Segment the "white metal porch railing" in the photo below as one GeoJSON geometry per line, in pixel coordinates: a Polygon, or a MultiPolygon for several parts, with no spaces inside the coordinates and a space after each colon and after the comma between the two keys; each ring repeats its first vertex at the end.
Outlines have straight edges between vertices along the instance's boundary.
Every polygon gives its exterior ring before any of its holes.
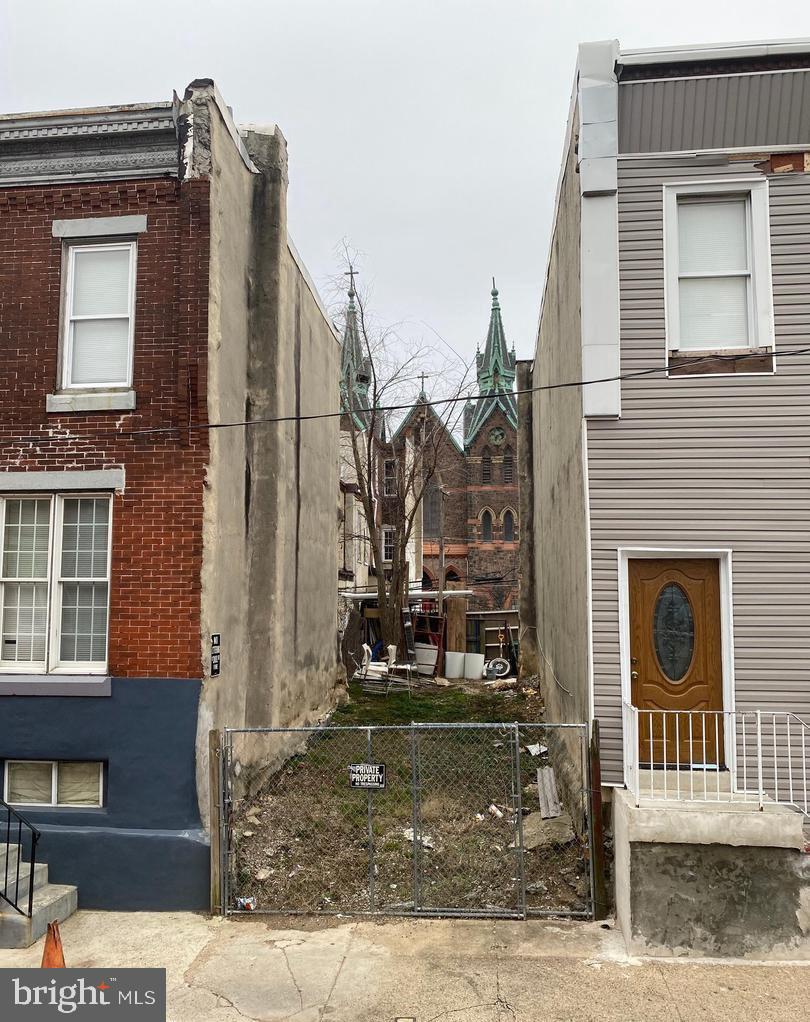
{"type": "Polygon", "coordinates": [[[679,711],[639,709],[625,702],[623,706],[623,727],[625,739],[625,781],[638,806],[641,799],[717,802],[756,802],[761,808],[766,803],[776,803],[792,807],[810,818],[810,725],[794,713],[757,710],[716,711],[679,711]]]}

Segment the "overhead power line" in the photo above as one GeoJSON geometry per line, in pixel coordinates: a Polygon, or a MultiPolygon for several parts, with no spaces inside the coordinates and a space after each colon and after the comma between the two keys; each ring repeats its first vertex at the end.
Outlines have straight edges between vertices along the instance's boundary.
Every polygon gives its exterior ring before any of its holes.
{"type": "MultiPolygon", "coordinates": [[[[182,432],[188,433],[222,429],[251,427],[256,425],[290,423],[337,418],[349,413],[359,414],[412,410],[418,403],[422,408],[454,405],[461,402],[474,402],[492,399],[492,393],[475,395],[461,395],[422,402],[413,402],[375,407],[365,407],[305,414],[264,417],[232,421],[177,424],[139,429],[115,429],[90,431],[78,434],[65,433],[58,436],[20,436],[6,442],[11,444],[28,443],[39,445],[50,443],[61,443],[72,440],[80,441],[111,436],[122,438],[152,436],[182,432]]],[[[751,358],[762,359],[762,352],[746,352],[739,354],[712,354],[672,363],[595,379],[566,381],[506,392],[515,396],[583,387],[648,377],[707,362],[739,361],[751,358]]],[[[810,354],[809,348],[770,352],[774,358],[796,357],[810,354]]]]}

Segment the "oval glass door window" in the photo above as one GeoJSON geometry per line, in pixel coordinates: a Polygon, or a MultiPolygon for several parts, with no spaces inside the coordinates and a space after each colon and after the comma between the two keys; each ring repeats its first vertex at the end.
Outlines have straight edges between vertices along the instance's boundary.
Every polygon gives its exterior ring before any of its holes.
{"type": "Polygon", "coordinates": [[[688,596],[678,583],[665,584],[656,601],[653,618],[653,636],[655,652],[662,672],[671,682],[678,682],[685,676],[692,661],[694,650],[694,619],[688,596]]]}

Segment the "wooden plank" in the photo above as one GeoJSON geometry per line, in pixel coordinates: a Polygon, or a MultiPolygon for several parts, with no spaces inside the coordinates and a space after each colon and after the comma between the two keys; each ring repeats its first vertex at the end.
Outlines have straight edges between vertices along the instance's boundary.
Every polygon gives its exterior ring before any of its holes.
{"type": "Polygon", "coordinates": [[[553,768],[548,766],[538,768],[537,773],[538,789],[542,818],[546,819],[560,816],[562,811],[557,790],[556,781],[553,768]]]}
{"type": "Polygon", "coordinates": [[[466,624],[467,602],[466,598],[454,597],[448,592],[445,601],[447,616],[447,649],[451,651],[466,652],[466,624]]]}

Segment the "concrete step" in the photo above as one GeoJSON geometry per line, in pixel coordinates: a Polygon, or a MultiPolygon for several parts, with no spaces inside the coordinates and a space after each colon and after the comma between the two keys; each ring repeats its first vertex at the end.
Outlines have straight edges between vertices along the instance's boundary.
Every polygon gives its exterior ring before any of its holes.
{"type": "Polygon", "coordinates": [[[48,922],[57,921],[62,922],[75,912],[78,904],[78,894],[76,886],[60,885],[47,883],[40,887],[35,886],[31,919],[19,914],[4,902],[0,914],[0,948],[27,948],[46,933],[48,922]]]}
{"type": "Polygon", "coordinates": [[[679,790],[682,797],[715,797],[719,791],[720,795],[731,793],[731,775],[729,771],[717,771],[697,769],[691,770],[652,770],[641,768],[639,772],[639,790],[642,796],[647,798],[664,795],[665,790],[669,797],[676,797],[679,790]]]}
{"type": "Polygon", "coordinates": [[[10,876],[15,869],[17,860],[19,856],[19,846],[15,844],[8,846],[3,843],[0,847],[0,884],[3,884],[6,874],[6,864],[8,861],[8,873],[10,876]]]}
{"type": "MultiPolygon", "coordinates": [[[[26,907],[23,903],[27,898],[31,881],[31,871],[30,862],[20,863],[18,878],[15,867],[9,869],[7,884],[4,888],[4,883],[6,879],[4,872],[0,871],[0,893],[13,900],[16,899],[20,907],[26,907]]],[[[48,863],[36,863],[34,871],[34,891],[48,883],[48,863]]]]}

